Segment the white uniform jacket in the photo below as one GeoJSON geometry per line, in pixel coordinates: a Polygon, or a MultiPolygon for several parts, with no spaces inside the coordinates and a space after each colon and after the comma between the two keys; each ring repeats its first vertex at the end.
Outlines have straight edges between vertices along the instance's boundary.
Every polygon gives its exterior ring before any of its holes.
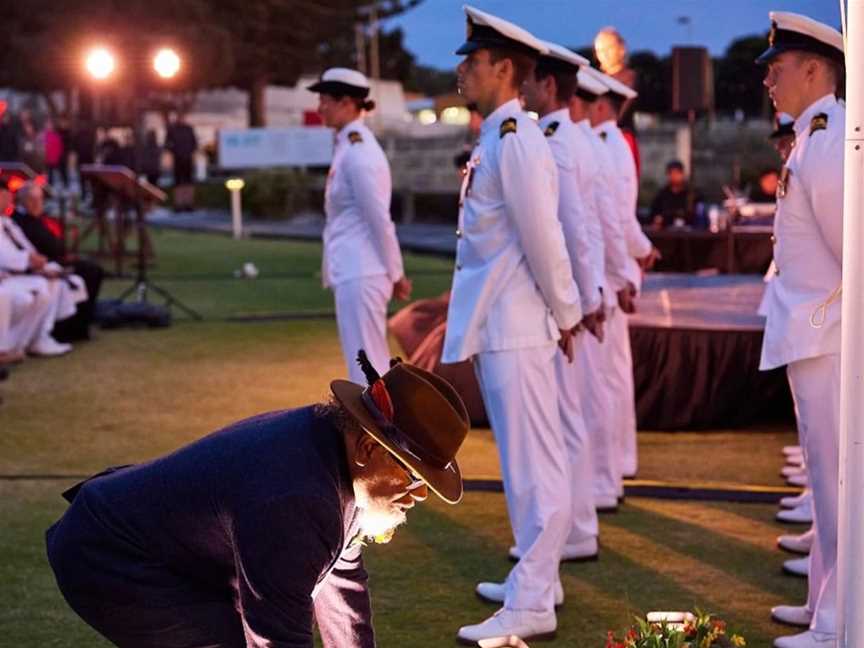
{"type": "Polygon", "coordinates": [[[517,99],[500,106],[484,120],[479,139],[472,153],[462,185],[456,260],[442,360],[447,364],[463,361],[479,353],[540,346],[559,338],[558,329],[570,329],[582,319],[579,296],[558,216],[558,181],[555,163],[545,137],[535,122],[523,112],[517,99]]]}
{"type": "Polygon", "coordinates": [[[334,286],[347,281],[374,275],[385,275],[394,283],[404,275],[401,254],[390,212],[392,182],[388,161],[373,133],[358,119],[346,125],[336,134],[334,152],[325,190],[325,207],[326,221],[323,235],[324,249],[322,264],[322,279],[325,286],[334,286]]]}
{"type": "Polygon", "coordinates": [[[774,259],[776,273],[766,299],[766,321],[760,369],[768,370],[799,360],[840,352],[840,298],[830,299],[841,283],[845,120],[845,107],[832,95],[827,95],[808,107],[795,122],[796,143],[781,174],[774,227],[774,259]]]}
{"type": "Polygon", "coordinates": [[[605,144],[597,136],[586,118],[576,124],[587,146],[585,165],[590,175],[589,181],[593,184],[593,205],[602,229],[604,248],[604,261],[606,282],[604,286],[607,307],[614,308],[618,305],[616,293],[625,287],[630,279],[632,259],[628,252],[626,239],[616,204],[614,187],[614,174],[611,156],[605,144]]]}
{"type": "MultiPolygon", "coordinates": [[[[11,273],[26,274],[29,267],[30,253],[37,251],[24,233],[11,218],[0,216],[0,271],[6,270],[11,273]]],[[[45,290],[49,283],[57,282],[59,304],[56,312],[58,321],[75,314],[77,304],[87,299],[87,289],[82,278],[77,275],[69,275],[59,279],[46,279],[37,275],[29,275],[25,277],[15,277],[16,281],[10,279],[10,283],[16,286],[26,285],[31,290],[45,290]]],[[[50,262],[46,266],[46,270],[60,272],[64,269],[58,263],[50,262]]]]}
{"type": "Polygon", "coordinates": [[[563,232],[581,299],[581,307],[584,314],[596,311],[603,304],[604,267],[603,232],[594,203],[594,173],[593,150],[583,137],[580,129],[571,121],[568,108],[546,114],[539,121],[539,125],[547,139],[558,170],[559,184],[558,216],[563,228],[563,232]]]}
{"type": "Polygon", "coordinates": [[[652,244],[642,230],[636,216],[638,199],[638,179],[633,155],[620,129],[613,120],[608,120],[595,128],[598,136],[606,146],[612,159],[615,182],[615,201],[618,208],[628,252],[631,258],[628,264],[628,279],[637,289],[641,287],[642,273],[635,259],[647,256],[652,248],[652,244]]]}

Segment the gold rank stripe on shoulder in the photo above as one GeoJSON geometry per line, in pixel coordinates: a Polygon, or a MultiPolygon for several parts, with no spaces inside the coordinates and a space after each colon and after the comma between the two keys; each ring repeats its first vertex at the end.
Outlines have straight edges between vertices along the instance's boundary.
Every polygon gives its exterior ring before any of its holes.
{"type": "Polygon", "coordinates": [[[506,134],[511,133],[517,133],[517,122],[516,118],[511,117],[503,121],[500,127],[499,135],[502,139],[506,134]]]}
{"type": "Polygon", "coordinates": [[[828,121],[828,115],[825,113],[816,114],[811,120],[809,133],[811,137],[816,131],[823,130],[827,129],[828,121]]]}
{"type": "Polygon", "coordinates": [[[545,128],[544,133],[545,137],[550,137],[555,134],[560,124],[558,121],[553,121],[545,128]]]}
{"type": "Polygon", "coordinates": [[[353,144],[362,143],[363,139],[361,133],[357,131],[351,131],[348,134],[349,143],[353,144]]]}

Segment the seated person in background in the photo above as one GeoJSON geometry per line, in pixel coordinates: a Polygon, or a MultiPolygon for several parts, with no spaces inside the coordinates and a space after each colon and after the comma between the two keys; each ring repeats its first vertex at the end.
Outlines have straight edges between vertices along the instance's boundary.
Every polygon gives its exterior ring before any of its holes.
{"type": "Polygon", "coordinates": [[[762,171],[759,176],[757,185],[753,187],[749,195],[749,201],[752,203],[776,203],[776,195],[779,179],[779,174],[776,169],[770,168],[762,171]]]}
{"type": "Polygon", "coordinates": [[[7,302],[8,318],[3,321],[4,330],[0,344],[17,359],[22,351],[41,356],[61,355],[71,350],[71,345],[57,342],[51,335],[56,321],[74,314],[76,300],[86,297],[83,282],[77,277],[62,276],[63,269],[47,259],[35,250],[15,223],[9,218],[3,215],[11,204],[11,195],[4,181],[0,180],[0,272],[2,291],[11,293],[7,302]]]}
{"type": "Polygon", "coordinates": [[[19,205],[11,217],[36,250],[50,261],[73,268],[75,273],[83,279],[87,289],[87,299],[78,304],[75,315],[57,323],[52,336],[60,342],[71,342],[89,339],[89,328],[94,316],[95,308],[104,274],[103,269],[98,264],[66,254],[61,239],[56,236],[52,230],[50,220],[44,213],[44,192],[40,186],[32,182],[23,184],[17,195],[19,205]]]}
{"type": "Polygon", "coordinates": [[[657,229],[673,226],[692,225],[694,214],[694,207],[701,199],[695,191],[689,186],[684,170],[683,163],[674,159],[667,164],[666,169],[667,185],[659,191],[651,205],[651,225],[657,229]]]}

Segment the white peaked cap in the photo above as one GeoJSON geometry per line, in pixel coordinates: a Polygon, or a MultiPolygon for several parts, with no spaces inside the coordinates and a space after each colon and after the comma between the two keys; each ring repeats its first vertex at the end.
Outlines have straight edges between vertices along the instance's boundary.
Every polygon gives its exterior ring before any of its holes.
{"type": "Polygon", "coordinates": [[[637,97],[638,93],[627,85],[608,75],[593,68],[589,68],[592,75],[601,83],[607,87],[608,91],[626,99],[632,99],[637,97]]]}
{"type": "Polygon", "coordinates": [[[590,66],[590,61],[586,58],[571,50],[563,46],[545,40],[544,45],[548,48],[548,53],[544,54],[544,57],[559,60],[579,68],[590,66]]]}
{"type": "Polygon", "coordinates": [[[354,69],[335,67],[326,70],[321,76],[318,82],[308,87],[309,91],[330,94],[342,94],[363,97],[368,95],[371,86],[365,75],[354,69]]]}
{"type": "Polygon", "coordinates": [[[513,23],[468,5],[463,6],[468,22],[466,42],[456,50],[456,54],[465,55],[482,48],[497,47],[507,47],[512,48],[536,55],[547,53],[547,48],[542,41],[526,30],[513,23]]]}
{"type": "Polygon", "coordinates": [[[767,64],[785,51],[803,51],[815,53],[835,61],[841,65],[845,65],[844,46],[843,37],[839,31],[827,25],[800,14],[785,12],[770,12],[769,15],[772,25],[769,37],[769,48],[756,59],[756,64],[767,64]]]}

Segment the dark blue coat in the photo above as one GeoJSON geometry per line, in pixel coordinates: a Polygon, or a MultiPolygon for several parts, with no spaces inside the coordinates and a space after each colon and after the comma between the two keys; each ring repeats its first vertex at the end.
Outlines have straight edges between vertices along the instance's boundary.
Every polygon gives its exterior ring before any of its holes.
{"type": "Polygon", "coordinates": [[[356,510],[342,433],[311,407],[301,409],[272,413],[245,420],[203,438],[167,456],[89,480],[80,488],[66,514],[47,533],[48,554],[60,588],[69,603],[87,622],[120,645],[158,645],[161,640],[141,641],[127,639],[131,615],[146,633],[152,624],[154,635],[176,625],[189,625],[189,645],[204,641],[195,634],[195,625],[214,627],[207,616],[235,616],[235,640],[207,638],[216,645],[245,645],[312,647],[313,614],[326,646],[374,646],[367,581],[359,546],[349,546],[357,531],[356,510]],[[184,609],[191,611],[178,620],[165,617],[171,609],[176,616],[184,609]]]}

